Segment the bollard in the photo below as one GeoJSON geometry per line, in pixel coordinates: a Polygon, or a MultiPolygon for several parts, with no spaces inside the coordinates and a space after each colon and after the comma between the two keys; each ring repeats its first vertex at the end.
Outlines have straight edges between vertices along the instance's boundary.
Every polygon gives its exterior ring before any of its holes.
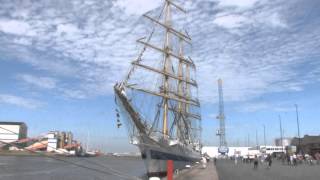
{"type": "Polygon", "coordinates": [[[168,160],[167,163],[167,180],[173,180],[173,169],[174,169],[173,165],[173,161],[172,160],[168,160]]]}

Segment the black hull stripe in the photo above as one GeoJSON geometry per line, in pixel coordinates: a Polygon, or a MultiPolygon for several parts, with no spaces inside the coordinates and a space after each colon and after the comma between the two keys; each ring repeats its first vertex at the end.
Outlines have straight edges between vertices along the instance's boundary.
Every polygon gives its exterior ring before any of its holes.
{"type": "Polygon", "coordinates": [[[167,160],[180,161],[193,162],[198,161],[201,159],[187,157],[185,156],[181,156],[174,154],[167,153],[158,151],[150,150],[151,159],[167,160]]]}
{"type": "Polygon", "coordinates": [[[163,177],[167,176],[167,172],[165,171],[161,172],[148,172],[147,175],[149,177],[163,177]]]}

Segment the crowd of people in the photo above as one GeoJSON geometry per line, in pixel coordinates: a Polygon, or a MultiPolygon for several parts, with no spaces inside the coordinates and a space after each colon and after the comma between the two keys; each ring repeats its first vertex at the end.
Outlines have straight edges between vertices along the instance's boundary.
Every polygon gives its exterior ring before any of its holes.
{"type": "MultiPolygon", "coordinates": [[[[274,160],[277,160],[282,161],[282,165],[297,166],[300,164],[311,165],[320,165],[320,153],[318,152],[312,155],[306,154],[303,154],[305,155],[293,153],[289,154],[290,153],[286,153],[275,155],[266,154],[262,155],[256,155],[252,158],[247,157],[243,157],[236,155],[228,158],[232,160],[233,160],[236,166],[239,162],[253,164],[253,169],[258,169],[259,165],[263,165],[268,169],[270,169],[274,160]]],[[[214,158],[214,163],[216,162],[216,158],[214,158]]]]}
{"type": "Polygon", "coordinates": [[[313,155],[314,156],[307,154],[303,154],[305,155],[299,154],[283,154],[281,157],[282,163],[285,164],[293,166],[297,166],[299,164],[307,164],[311,165],[318,164],[319,166],[320,162],[320,153],[318,152],[313,155]]]}

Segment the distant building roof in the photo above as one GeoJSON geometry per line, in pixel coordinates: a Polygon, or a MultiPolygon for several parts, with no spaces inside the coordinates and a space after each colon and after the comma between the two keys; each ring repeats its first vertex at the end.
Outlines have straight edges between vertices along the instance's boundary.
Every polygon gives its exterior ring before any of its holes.
{"type": "Polygon", "coordinates": [[[0,121],[0,125],[27,125],[23,122],[16,122],[2,121],[4,122],[0,121]]]}
{"type": "MultiPolygon", "coordinates": [[[[313,144],[314,143],[320,144],[320,136],[312,136],[306,135],[302,138],[301,139],[301,145],[313,144]]],[[[299,138],[293,138],[291,143],[294,145],[298,145],[299,143],[299,138]]]]}

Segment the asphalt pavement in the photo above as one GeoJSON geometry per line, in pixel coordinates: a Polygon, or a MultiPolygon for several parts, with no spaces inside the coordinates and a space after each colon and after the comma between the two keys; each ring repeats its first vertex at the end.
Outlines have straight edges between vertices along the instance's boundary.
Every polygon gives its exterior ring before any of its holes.
{"type": "Polygon", "coordinates": [[[257,169],[253,169],[253,163],[249,164],[241,162],[237,164],[230,160],[218,160],[216,164],[216,168],[219,176],[219,180],[320,180],[320,165],[313,165],[301,164],[295,167],[293,166],[283,165],[280,161],[274,160],[272,165],[270,169],[267,168],[267,165],[260,163],[257,169]]]}
{"type": "Polygon", "coordinates": [[[0,180],[134,180],[143,179],[145,172],[144,162],[140,158],[103,156],[99,157],[86,158],[66,157],[56,157],[56,159],[47,157],[27,156],[0,156],[0,180]]]}
{"type": "Polygon", "coordinates": [[[199,165],[192,168],[193,169],[185,170],[186,171],[180,174],[175,178],[173,179],[178,180],[218,180],[218,177],[215,166],[214,167],[213,163],[209,162],[206,168],[203,168],[203,166],[199,165]]]}

